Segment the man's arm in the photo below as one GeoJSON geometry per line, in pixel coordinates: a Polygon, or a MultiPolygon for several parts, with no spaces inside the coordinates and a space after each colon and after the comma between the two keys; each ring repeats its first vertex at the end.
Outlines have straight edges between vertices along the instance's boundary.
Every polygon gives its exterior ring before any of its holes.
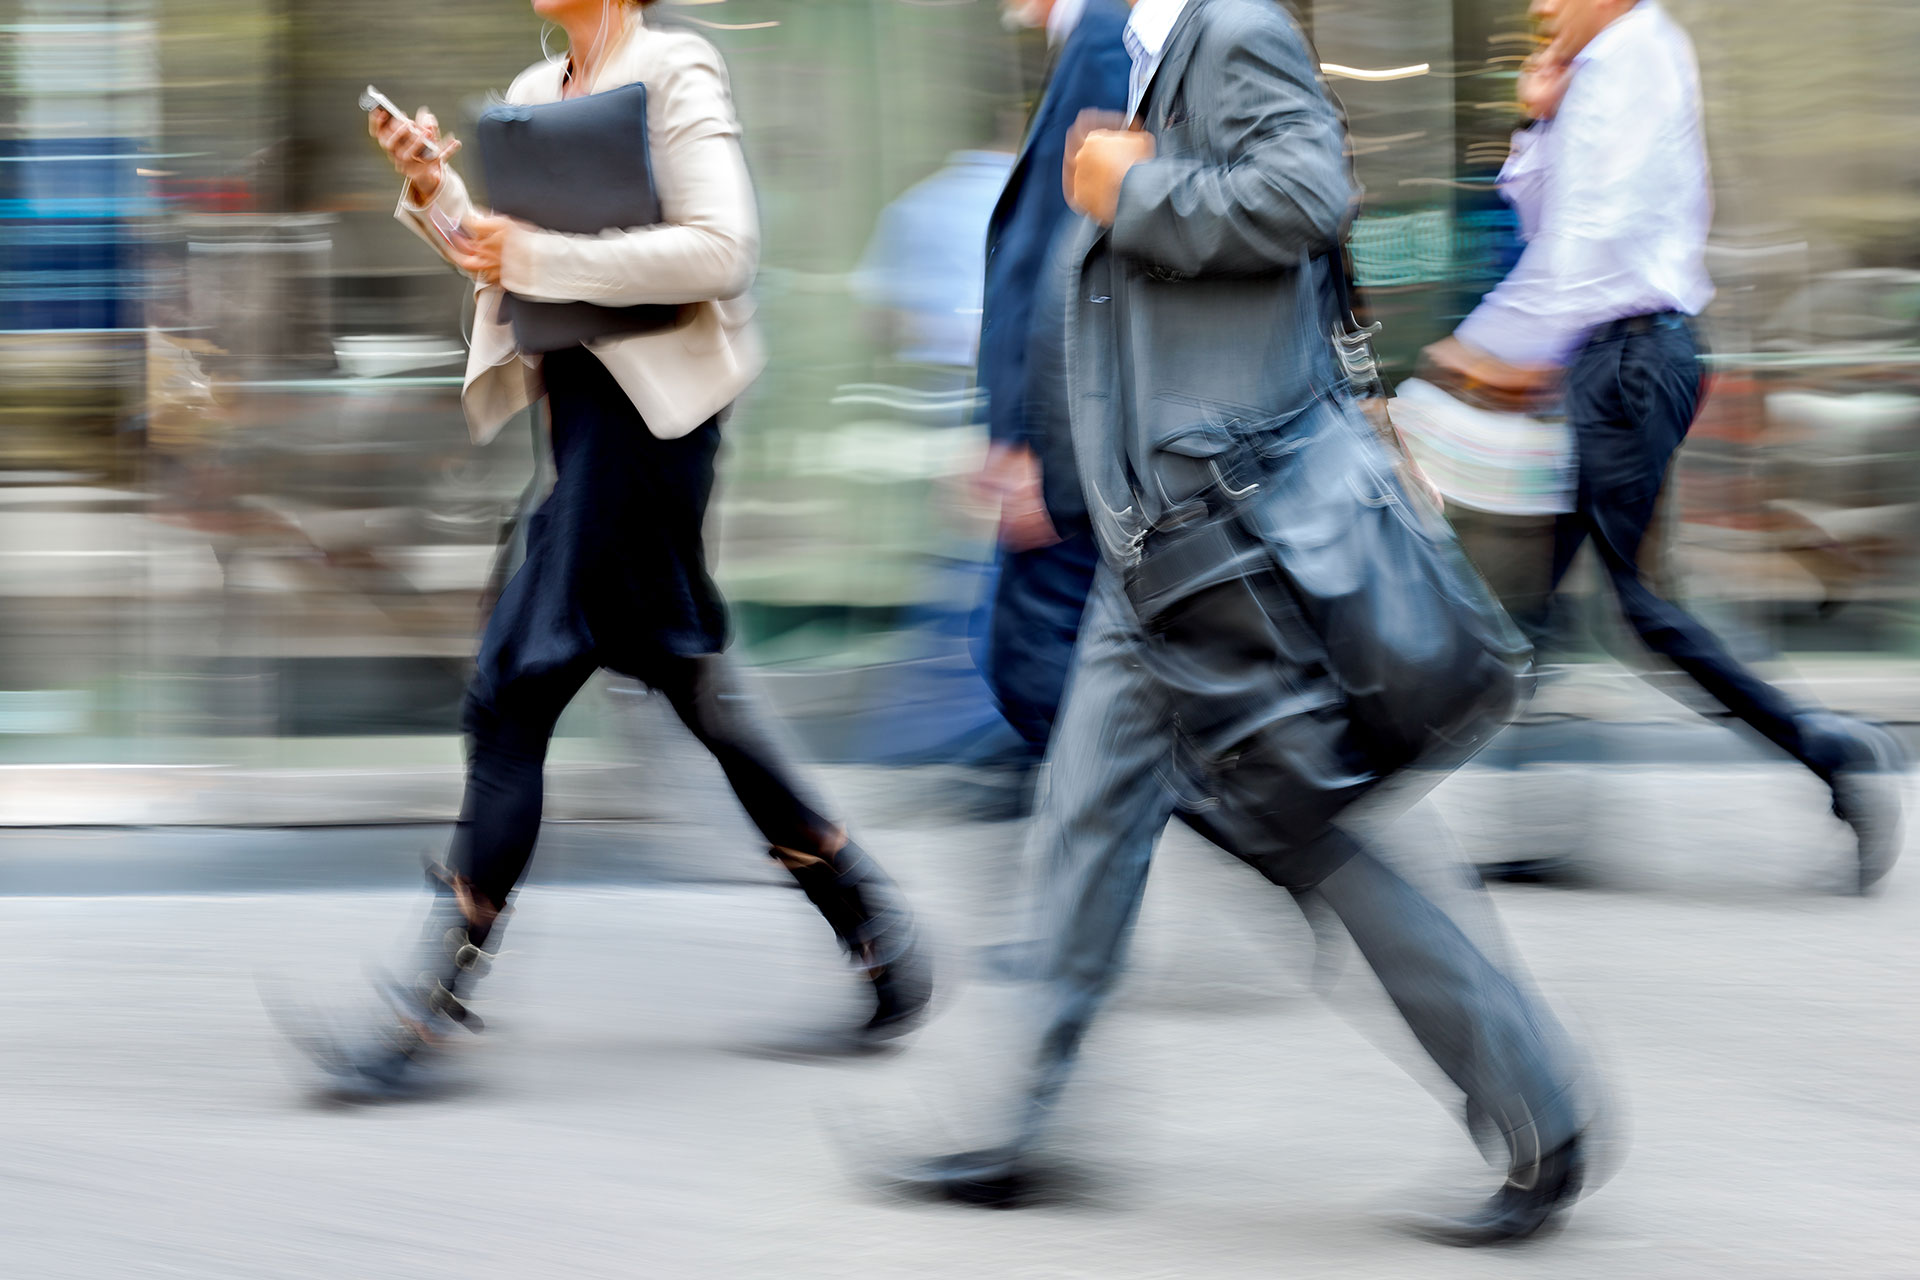
{"type": "Polygon", "coordinates": [[[1593,81],[1573,83],[1553,125],[1556,146],[1550,189],[1541,204],[1525,250],[1512,271],[1457,328],[1457,339],[1511,366],[1558,366],[1567,364],[1594,323],[1596,302],[1619,294],[1641,249],[1636,234],[1647,224],[1647,202],[1670,196],[1645,180],[1669,113],[1683,104],[1663,101],[1633,77],[1618,76],[1612,63],[1582,69],[1593,81]]]}
{"type": "Polygon", "coordinates": [[[1203,58],[1219,57],[1205,122],[1227,163],[1214,164],[1202,158],[1163,156],[1132,166],[1121,184],[1113,226],[1113,245],[1118,252],[1161,269],[1191,276],[1255,274],[1297,264],[1303,252],[1324,252],[1338,244],[1352,195],[1339,120],[1321,87],[1307,47],[1287,17],[1276,7],[1271,16],[1243,23],[1223,40],[1204,40],[1195,64],[1205,74],[1203,58]],[[1216,56],[1205,45],[1223,49],[1216,56]]]}
{"type": "Polygon", "coordinates": [[[1071,452],[1057,453],[1057,438],[1066,432],[1063,386],[1065,361],[1052,358],[1064,320],[1059,307],[1042,295],[1055,286],[1049,268],[1050,250],[1070,216],[1057,175],[1062,167],[1069,130],[1085,111],[1123,111],[1127,95],[1131,62],[1121,38],[1121,24],[1101,12],[1086,15],[1067,43],[1038,116],[1012,214],[989,265],[980,358],[981,382],[989,390],[988,419],[992,445],[981,488],[1001,507],[1000,542],[1015,552],[1035,549],[1059,541],[1047,498],[1067,482],[1078,485],[1070,466],[1071,452]],[[1068,475],[1055,476],[1042,473],[1046,459],[1067,459],[1068,475]]]}

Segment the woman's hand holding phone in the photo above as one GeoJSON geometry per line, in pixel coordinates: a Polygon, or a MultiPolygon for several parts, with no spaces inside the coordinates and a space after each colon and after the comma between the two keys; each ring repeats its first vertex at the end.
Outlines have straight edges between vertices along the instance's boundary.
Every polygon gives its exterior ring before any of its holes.
{"type": "Polygon", "coordinates": [[[384,107],[377,106],[368,113],[369,133],[387,154],[396,171],[408,179],[415,202],[423,204],[431,201],[440,188],[445,160],[459,150],[462,144],[456,139],[441,140],[437,120],[424,106],[412,120],[395,116],[384,107]]]}
{"type": "MultiPolygon", "coordinates": [[[[457,139],[441,139],[436,118],[424,106],[411,121],[397,113],[392,104],[369,85],[361,104],[368,107],[369,131],[388,156],[396,170],[408,179],[415,204],[431,206],[443,180],[445,160],[462,147],[457,139]]],[[[464,224],[454,223],[436,209],[428,208],[427,221],[446,243],[448,256],[462,271],[483,284],[499,284],[507,240],[517,225],[513,219],[498,215],[470,214],[464,224]]]]}

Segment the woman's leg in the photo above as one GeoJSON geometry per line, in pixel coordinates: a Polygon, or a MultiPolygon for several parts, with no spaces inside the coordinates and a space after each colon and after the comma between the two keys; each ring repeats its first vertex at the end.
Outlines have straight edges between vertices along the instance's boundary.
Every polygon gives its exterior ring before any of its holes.
{"type": "Polygon", "coordinates": [[[844,827],[823,816],[802,790],[784,750],[724,654],[662,658],[644,674],[648,683],[665,694],[685,725],[716,758],[744,809],[769,843],[771,855],[782,864],[874,983],[878,1008],[860,1033],[866,1040],[896,1035],[918,1018],[931,996],[931,974],[917,941],[913,917],[896,885],[873,859],[849,839],[844,827]]]}
{"type": "Polygon", "coordinates": [[[748,816],[772,846],[807,853],[827,851],[845,841],[845,831],[818,811],[752,694],[744,688],[730,659],[722,653],[697,656],[664,658],[646,673],[646,682],[666,696],[679,718],[718,762],[748,816]]]}
{"type": "Polygon", "coordinates": [[[479,1031],[481,1021],[468,1006],[474,984],[485,975],[499,946],[500,915],[530,860],[540,825],[545,749],[561,711],[595,667],[589,657],[536,676],[519,676],[496,689],[482,670],[469,687],[463,719],[470,738],[466,793],[448,867],[431,866],[427,877],[432,896],[415,950],[381,984],[383,1007],[364,1031],[346,1038],[316,1026],[295,1030],[294,1039],[335,1082],[335,1091],[358,1098],[417,1096],[432,1085],[434,1052],[456,1025],[479,1031]]]}
{"type": "Polygon", "coordinates": [[[463,805],[449,856],[455,892],[471,899],[470,925],[478,945],[524,874],[538,838],[544,795],[544,760],[559,715],[595,669],[593,660],[585,658],[541,674],[520,676],[496,691],[483,676],[470,684],[463,710],[463,727],[468,735],[468,769],[463,805]]]}

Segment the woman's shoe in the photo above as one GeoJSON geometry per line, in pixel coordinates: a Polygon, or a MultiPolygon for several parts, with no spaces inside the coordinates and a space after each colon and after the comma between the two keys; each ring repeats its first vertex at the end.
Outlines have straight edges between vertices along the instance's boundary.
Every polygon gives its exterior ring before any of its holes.
{"type": "Polygon", "coordinates": [[[832,927],[841,944],[874,987],[875,1007],[866,1023],[842,1039],[841,1052],[872,1051],[912,1029],[924,1016],[933,991],[932,967],[920,942],[915,919],[895,884],[871,857],[850,841],[834,853],[812,855],[779,848],[770,850],[832,927]]]}
{"type": "Polygon", "coordinates": [[[468,1003],[472,987],[491,970],[506,912],[498,914],[478,942],[469,920],[467,904],[444,868],[430,865],[427,879],[435,894],[409,977],[384,976],[375,986],[385,1008],[367,1020],[371,1025],[343,1032],[313,1016],[270,1005],[270,1010],[286,1036],[326,1076],[328,1095],[347,1100],[375,1101],[422,1096],[442,1084],[437,1067],[456,1027],[477,1034],[485,1025],[468,1003]],[[484,950],[481,941],[494,945],[495,951],[484,950]]]}

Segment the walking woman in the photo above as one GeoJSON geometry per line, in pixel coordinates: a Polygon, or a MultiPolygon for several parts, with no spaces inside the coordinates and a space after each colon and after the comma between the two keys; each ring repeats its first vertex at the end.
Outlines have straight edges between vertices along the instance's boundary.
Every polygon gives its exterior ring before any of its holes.
{"type": "Polygon", "coordinates": [[[651,226],[587,236],[549,232],[477,209],[447,159],[459,148],[424,110],[411,122],[375,110],[369,128],[407,181],[397,216],[475,283],[478,305],[462,403],[474,436],[483,442],[542,393],[548,398],[556,487],[530,521],[526,557],[492,611],[462,714],[470,752],[465,798],[448,865],[429,874],[436,897],[419,961],[388,995],[397,1018],[361,1043],[309,1042],[322,1064],[349,1083],[380,1090],[407,1088],[455,1023],[475,1025],[464,1001],[498,949],[503,912],[533,853],[541,819],[543,760],[559,714],[590,676],[604,666],[658,690],[720,764],[746,812],[874,987],[873,1016],[834,1042],[853,1052],[902,1032],[924,1011],[932,987],[909,912],[886,874],[802,794],[787,763],[748,708],[726,657],[726,608],[706,569],[703,528],[724,416],[764,363],[745,295],[756,269],[758,222],[723,61],[699,36],[650,28],[642,13],[652,0],[533,0],[534,13],[566,30],[570,52],[525,70],[506,93],[511,104],[546,103],[644,82],[647,89],[647,132],[663,221],[651,226]],[[502,290],[523,298],[616,306],[681,305],[682,323],[668,330],[601,338],[542,356],[521,352],[497,313],[502,290]]]}

